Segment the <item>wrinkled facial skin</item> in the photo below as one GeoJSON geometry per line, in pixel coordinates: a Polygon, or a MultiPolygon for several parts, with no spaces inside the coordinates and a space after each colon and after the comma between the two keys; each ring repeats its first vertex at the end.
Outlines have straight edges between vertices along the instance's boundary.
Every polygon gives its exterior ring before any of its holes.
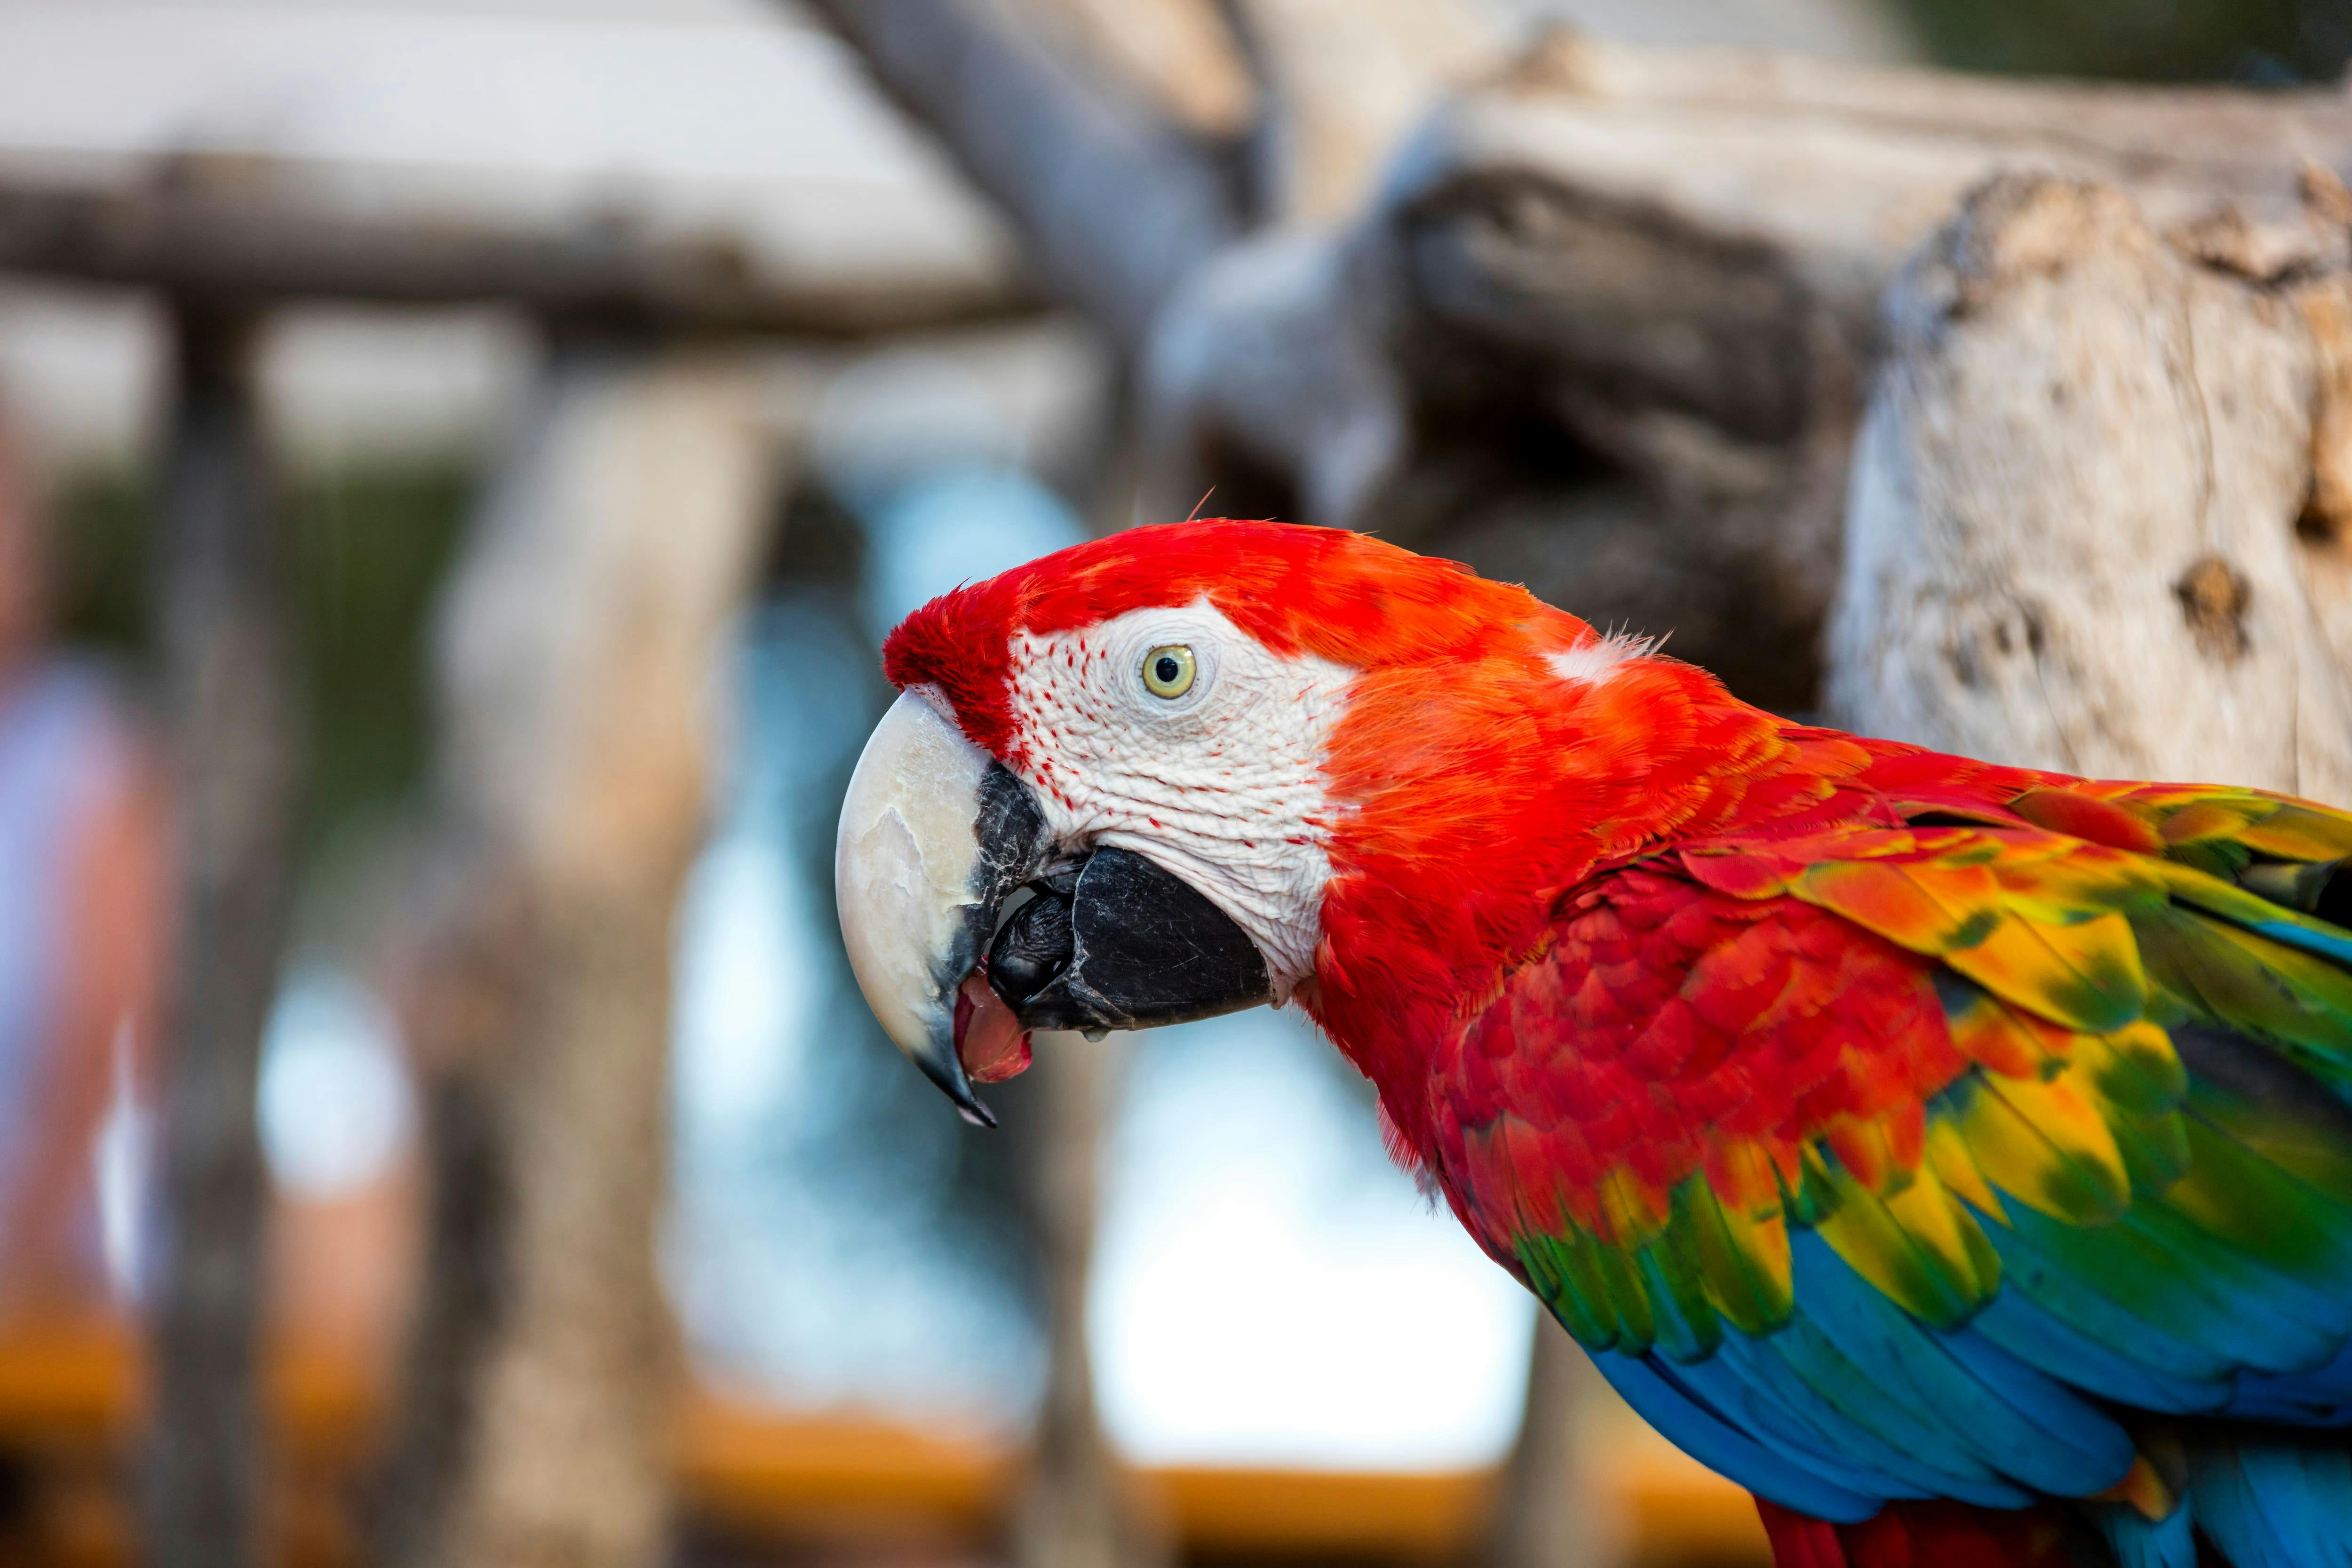
{"type": "Polygon", "coordinates": [[[1328,809],[1321,768],[1326,737],[1342,710],[1352,672],[1311,656],[1278,657],[1244,634],[1213,606],[1136,610],[1082,630],[1013,638],[1012,708],[1021,750],[1008,764],[1034,792],[1050,837],[1062,845],[1126,848],[1171,872],[1213,903],[1258,945],[1280,997],[1311,972],[1321,893],[1328,878],[1328,809]],[[1188,689],[1173,699],[1155,694],[1143,676],[1146,656],[1162,647],[1189,649],[1194,671],[1188,689]]]}

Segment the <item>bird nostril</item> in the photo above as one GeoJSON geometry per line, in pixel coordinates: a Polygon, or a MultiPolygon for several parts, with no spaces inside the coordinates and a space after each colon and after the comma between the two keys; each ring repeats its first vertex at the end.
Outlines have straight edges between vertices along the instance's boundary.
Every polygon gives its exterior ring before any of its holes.
{"type": "Polygon", "coordinates": [[[987,956],[986,970],[989,985],[1012,1007],[1019,1009],[1064,973],[1074,956],[1075,945],[1070,896],[1039,886],[1034,897],[1016,910],[998,931],[987,956]]]}

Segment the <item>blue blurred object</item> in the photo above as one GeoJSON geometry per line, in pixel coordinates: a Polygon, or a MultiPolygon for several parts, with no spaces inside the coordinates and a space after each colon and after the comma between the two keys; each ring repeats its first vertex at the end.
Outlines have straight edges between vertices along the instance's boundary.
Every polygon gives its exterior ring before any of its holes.
{"type": "Polygon", "coordinates": [[[56,1042],[56,1016],[70,956],[60,950],[62,925],[58,915],[68,883],[69,855],[104,778],[121,767],[120,737],[106,692],[90,668],[50,658],[0,672],[0,1185],[17,1176],[26,1118],[38,1112],[36,1091],[56,1042]]]}
{"type": "Polygon", "coordinates": [[[977,1222],[956,1188],[960,1123],[943,1115],[874,1026],[846,972],[829,900],[833,816],[843,782],[886,694],[847,593],[803,588],[760,609],[746,625],[739,655],[739,738],[719,824],[690,880],[680,918],[675,1065],[677,1149],[667,1268],[692,1350],[706,1370],[804,1405],[856,1405],[913,1421],[1005,1432],[1024,1422],[1041,1387],[1043,1347],[1026,1300],[1014,1239],[977,1222]]]}
{"type": "Polygon", "coordinates": [[[911,611],[940,594],[1080,541],[1086,535],[1059,497],[1026,473],[1012,468],[972,466],[932,472],[904,487],[871,512],[868,524],[872,551],[866,590],[867,616],[877,639],[911,611]]]}

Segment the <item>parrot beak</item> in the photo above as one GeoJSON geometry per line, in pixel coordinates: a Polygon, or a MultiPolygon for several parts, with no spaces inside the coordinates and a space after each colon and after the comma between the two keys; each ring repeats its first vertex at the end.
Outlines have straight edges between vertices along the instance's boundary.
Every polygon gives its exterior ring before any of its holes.
{"type": "Polygon", "coordinates": [[[995,1125],[971,1084],[1011,1077],[1028,1065],[1028,1031],[1073,1028],[1090,1035],[1183,1021],[1260,1004],[1272,994],[1265,960],[1248,936],[1200,892],[1140,853],[1054,844],[1030,789],[915,690],[901,694],[869,739],[847,788],[836,841],[835,895],[845,945],[860,988],[888,1037],[976,1125],[995,1125]]]}
{"type": "Polygon", "coordinates": [[[889,1038],[977,1125],[992,1126],[995,1119],[975,1096],[960,1048],[959,1011],[966,1026],[984,1008],[963,984],[981,962],[1005,896],[1030,876],[1044,837],[1043,819],[1027,788],[915,691],[901,693],[869,739],[849,783],[836,838],[835,895],[845,945],[860,988],[889,1038]]]}

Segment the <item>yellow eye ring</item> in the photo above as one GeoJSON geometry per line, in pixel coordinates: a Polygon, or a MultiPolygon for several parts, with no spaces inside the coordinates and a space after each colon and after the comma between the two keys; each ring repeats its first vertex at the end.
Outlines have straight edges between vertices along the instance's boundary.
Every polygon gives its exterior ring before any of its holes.
{"type": "Polygon", "coordinates": [[[1153,695],[1169,700],[1179,699],[1191,689],[1196,678],[1196,662],[1192,648],[1183,645],[1162,645],[1149,651],[1142,661],[1141,673],[1144,685],[1153,695]]]}

